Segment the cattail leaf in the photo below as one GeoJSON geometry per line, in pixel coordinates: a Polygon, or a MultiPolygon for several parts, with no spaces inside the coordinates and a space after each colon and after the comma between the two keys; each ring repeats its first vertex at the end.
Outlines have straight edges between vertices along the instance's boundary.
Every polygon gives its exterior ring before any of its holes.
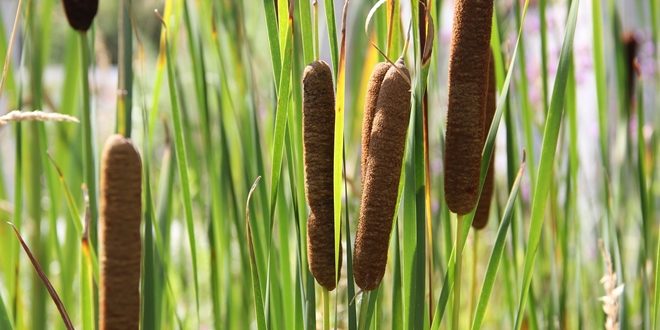
{"type": "Polygon", "coordinates": [[[569,68],[577,19],[577,14],[579,6],[579,0],[574,0],[571,5],[564,39],[561,52],[548,115],[546,121],[543,137],[542,149],[539,167],[537,184],[534,190],[528,246],[526,250],[522,287],[516,316],[515,329],[519,330],[522,326],[522,320],[529,293],[536,256],[541,234],[547,199],[554,176],[552,175],[559,132],[563,115],[565,89],[569,68]]]}
{"type": "MultiPolygon", "coordinates": [[[[338,77],[340,69],[339,70],[340,52],[338,38],[337,25],[336,21],[334,4],[334,0],[324,0],[324,8],[326,16],[326,22],[327,28],[330,47],[330,51],[332,62],[333,71],[338,77]]],[[[347,3],[344,4],[347,6],[347,3]]],[[[337,80],[339,81],[339,77],[337,80]]]]}
{"type": "Polygon", "coordinates": [[[21,236],[18,230],[12,223],[8,223],[12,228],[16,236],[24,250],[28,256],[32,265],[39,276],[50,295],[57,308],[64,323],[66,328],[69,330],[73,330],[74,328],[72,323],[67,313],[63,304],[54,288],[45,273],[42,269],[38,262],[21,236]]]}
{"type": "Polygon", "coordinates": [[[260,180],[262,176],[258,176],[253,184],[248,194],[246,205],[246,226],[248,246],[250,261],[250,266],[252,278],[253,296],[255,304],[255,312],[257,320],[257,329],[262,330],[268,329],[266,327],[264,303],[262,299],[261,287],[259,279],[259,275],[257,269],[257,265],[250,223],[249,210],[249,205],[252,194],[260,180]]]}
{"type": "Polygon", "coordinates": [[[80,301],[83,329],[92,329],[95,327],[94,294],[93,262],[91,256],[93,251],[90,247],[87,235],[85,235],[81,241],[80,268],[81,277],[80,278],[80,301]]]}
{"type": "Polygon", "coordinates": [[[508,198],[491,255],[484,278],[480,295],[472,324],[472,330],[480,329],[483,321],[488,303],[495,281],[499,267],[500,262],[503,254],[510,223],[513,216],[514,205],[519,189],[525,165],[525,154],[523,149],[523,159],[508,198]]]}
{"type": "Polygon", "coordinates": [[[2,297],[2,295],[0,295],[0,326],[2,329],[6,329],[10,330],[14,329],[8,314],[6,306],[2,297]]]}
{"type": "Polygon", "coordinates": [[[188,169],[188,158],[186,148],[186,144],[183,133],[183,125],[178,103],[177,91],[175,87],[175,83],[176,77],[174,73],[173,62],[175,59],[172,55],[169,43],[166,38],[165,50],[167,57],[166,65],[167,63],[168,83],[172,108],[172,117],[174,125],[174,136],[175,152],[181,183],[183,205],[190,249],[191,249],[191,258],[193,269],[193,280],[195,291],[195,295],[197,319],[199,319],[199,289],[196,240],[194,230],[193,214],[188,169]]]}

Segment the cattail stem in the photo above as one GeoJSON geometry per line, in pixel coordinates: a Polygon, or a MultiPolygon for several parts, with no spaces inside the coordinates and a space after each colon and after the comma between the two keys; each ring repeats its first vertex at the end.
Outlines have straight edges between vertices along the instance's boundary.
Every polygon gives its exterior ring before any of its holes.
{"type": "Polygon", "coordinates": [[[92,119],[89,82],[88,72],[90,63],[90,54],[89,45],[86,32],[82,31],[78,33],[79,39],[82,62],[81,73],[82,94],[83,98],[82,121],[82,133],[83,177],[88,188],[89,196],[89,205],[91,217],[90,222],[90,240],[93,251],[98,251],[98,208],[97,187],[96,164],[94,158],[94,146],[96,141],[93,137],[92,130],[92,119]]]}
{"type": "Polygon", "coordinates": [[[478,245],[479,231],[474,231],[473,252],[473,257],[471,281],[471,285],[470,292],[471,290],[470,299],[470,318],[469,329],[473,329],[473,320],[472,316],[473,316],[476,308],[477,296],[477,274],[478,258],[479,254],[477,249],[478,245]]]}
{"type": "Polygon", "coordinates": [[[329,294],[329,290],[328,290],[324,288],[322,289],[323,301],[323,329],[326,330],[330,330],[330,307],[329,294]]]}
{"type": "Polygon", "coordinates": [[[461,289],[462,263],[462,259],[463,245],[464,243],[462,238],[463,216],[458,214],[457,221],[456,235],[455,239],[456,255],[454,269],[454,291],[453,314],[453,321],[452,330],[459,330],[460,293],[461,289]]]}

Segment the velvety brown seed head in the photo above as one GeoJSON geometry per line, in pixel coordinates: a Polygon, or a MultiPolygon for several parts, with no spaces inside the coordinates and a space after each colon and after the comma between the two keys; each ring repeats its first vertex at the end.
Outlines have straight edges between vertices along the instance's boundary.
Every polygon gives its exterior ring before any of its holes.
{"type": "MultiPolygon", "coordinates": [[[[307,224],[307,247],[310,271],[320,285],[331,291],[336,287],[335,266],[335,252],[333,186],[333,167],[335,112],[335,100],[331,69],[325,61],[316,61],[309,64],[305,69],[303,76],[303,138],[305,181],[306,198],[310,208],[310,213],[307,224]]],[[[341,270],[341,256],[338,262],[341,270]]]]}
{"type": "MultiPolygon", "coordinates": [[[[634,61],[637,55],[637,50],[638,44],[636,38],[632,32],[627,32],[622,36],[622,41],[624,48],[624,56],[626,75],[626,97],[629,102],[632,103],[634,102],[636,74],[634,65],[634,61]]],[[[632,105],[630,109],[633,109],[632,105]]]]}
{"type": "Polygon", "coordinates": [[[366,167],[369,151],[369,144],[373,121],[380,89],[384,78],[387,72],[392,65],[388,62],[380,62],[373,69],[367,88],[365,99],[362,128],[362,145],[361,168],[361,182],[363,186],[366,171],[366,167]]]}
{"type": "Polygon", "coordinates": [[[358,226],[355,243],[354,268],[354,278],[357,285],[364,291],[374,290],[380,283],[383,277],[387,261],[388,248],[396,204],[407,130],[411,111],[410,86],[401,73],[405,74],[409,80],[411,76],[400,59],[396,64],[399,70],[392,66],[388,70],[381,85],[375,109],[371,131],[369,135],[368,154],[366,165],[358,226]]]}
{"type": "Polygon", "coordinates": [[[139,329],[140,293],[141,242],[140,229],[142,212],[141,205],[142,163],[139,154],[130,141],[120,135],[111,135],[106,142],[102,154],[100,180],[101,193],[100,244],[100,329],[139,329]]]}
{"type": "MultiPolygon", "coordinates": [[[[490,207],[493,193],[494,175],[494,161],[495,145],[493,145],[493,154],[490,160],[483,187],[481,197],[480,197],[472,224],[475,229],[482,229],[487,225],[490,207]]],[[[488,82],[488,87],[486,109],[486,114],[485,125],[482,148],[486,141],[489,129],[490,129],[497,106],[496,101],[496,88],[494,60],[491,48],[488,82]]]]}
{"type": "Polygon", "coordinates": [[[478,194],[482,145],[484,125],[489,56],[489,49],[493,8],[493,1],[455,0],[454,21],[450,52],[448,92],[448,109],[445,154],[445,172],[444,179],[445,201],[452,212],[462,215],[470,212],[476,205],[478,194]]]}
{"type": "Polygon", "coordinates": [[[76,30],[83,31],[87,31],[91,25],[98,9],[98,0],[63,0],[63,3],[66,15],[70,25],[76,30]]]}

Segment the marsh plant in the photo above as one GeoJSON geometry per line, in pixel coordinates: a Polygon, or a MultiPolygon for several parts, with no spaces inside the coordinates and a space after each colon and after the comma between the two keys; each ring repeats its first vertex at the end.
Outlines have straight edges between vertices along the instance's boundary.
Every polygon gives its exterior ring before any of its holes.
{"type": "Polygon", "coordinates": [[[337,1],[289,0],[239,1],[230,0],[0,0],[0,8],[0,210],[0,329],[518,329],[660,329],[660,145],[658,137],[660,98],[660,3],[655,0],[494,0],[337,1]]]}

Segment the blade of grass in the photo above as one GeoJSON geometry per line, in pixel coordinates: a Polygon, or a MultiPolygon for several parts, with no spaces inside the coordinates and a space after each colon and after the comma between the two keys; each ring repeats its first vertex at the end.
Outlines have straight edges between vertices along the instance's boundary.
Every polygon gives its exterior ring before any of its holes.
{"type": "Polygon", "coordinates": [[[10,330],[14,329],[7,310],[6,305],[2,296],[0,294],[0,326],[1,328],[10,330]]]}
{"type": "Polygon", "coordinates": [[[92,120],[91,105],[88,72],[90,64],[90,52],[86,32],[79,32],[79,42],[81,53],[82,64],[81,71],[81,79],[83,100],[82,117],[82,131],[83,137],[82,141],[83,157],[83,177],[89,192],[89,203],[91,220],[90,221],[90,241],[92,250],[97,252],[97,241],[98,209],[96,167],[95,150],[95,140],[92,133],[92,120]]]}
{"type": "Polygon", "coordinates": [[[250,265],[252,278],[253,296],[255,304],[255,311],[257,322],[257,328],[260,330],[266,329],[265,311],[262,298],[261,287],[259,283],[257,268],[253,245],[253,241],[250,228],[249,208],[249,204],[251,196],[261,178],[258,176],[248,194],[246,205],[246,226],[248,246],[250,253],[250,265]]]}
{"type": "Polygon", "coordinates": [[[80,269],[80,292],[81,296],[80,301],[82,324],[84,329],[94,329],[95,322],[94,299],[94,290],[92,270],[93,269],[91,256],[93,251],[90,246],[88,238],[89,222],[89,208],[87,208],[86,217],[85,231],[81,240],[80,269]]]}
{"type": "Polygon", "coordinates": [[[599,136],[601,159],[602,164],[606,171],[609,172],[609,147],[608,138],[609,134],[608,121],[607,91],[606,78],[605,56],[602,9],[601,1],[596,1],[592,3],[592,10],[591,14],[592,18],[593,40],[594,68],[597,100],[598,112],[599,136]]]}
{"type": "MultiPolygon", "coordinates": [[[[335,241],[334,245],[335,265],[335,278],[339,283],[339,262],[341,257],[339,253],[341,241],[341,215],[342,175],[342,171],[344,143],[345,108],[346,78],[346,33],[348,6],[350,1],[346,1],[343,7],[342,20],[340,49],[338,66],[334,66],[337,78],[336,85],[335,120],[334,142],[333,175],[334,226],[334,235],[335,241]]],[[[334,27],[334,12],[332,16],[332,21],[328,18],[326,13],[328,25],[332,24],[334,27]]],[[[326,1],[326,12],[328,9],[328,1],[326,1]]]]}
{"type": "Polygon", "coordinates": [[[282,72],[281,68],[282,64],[281,55],[279,47],[279,42],[277,22],[277,14],[275,6],[275,0],[264,0],[264,7],[268,38],[273,69],[276,86],[275,84],[276,92],[279,88],[280,77],[282,72]]]}
{"type": "MultiPolygon", "coordinates": [[[[339,74],[339,69],[340,71],[339,62],[341,61],[340,56],[340,51],[337,38],[338,38],[337,27],[335,15],[334,0],[324,0],[324,6],[330,49],[333,71],[338,78],[339,74]]],[[[345,2],[344,6],[346,6],[350,0],[345,2]]]]}
{"type": "Polygon", "coordinates": [[[565,89],[568,72],[570,55],[572,51],[574,35],[576,25],[579,0],[574,0],[570,8],[565,37],[563,43],[549,111],[544,131],[541,157],[539,167],[539,179],[534,190],[530,229],[523,276],[523,281],[516,319],[515,326],[517,330],[521,329],[524,312],[528,297],[536,255],[539,243],[547,199],[553,175],[552,175],[559,131],[563,112],[565,89]]]}
{"type": "Polygon", "coordinates": [[[276,118],[273,142],[271,177],[270,208],[268,219],[269,226],[267,244],[268,258],[265,299],[266,320],[270,320],[270,297],[271,289],[276,290],[271,284],[274,276],[273,256],[271,256],[271,252],[274,248],[272,236],[279,186],[280,177],[282,173],[282,162],[284,150],[284,137],[286,128],[288,112],[290,111],[289,103],[291,79],[291,71],[293,47],[293,8],[290,7],[287,23],[287,28],[285,45],[283,54],[285,54],[279,83],[276,118]]]}
{"type": "Polygon", "coordinates": [[[480,329],[482,325],[488,303],[495,281],[504,250],[504,247],[514,209],[514,205],[519,189],[522,176],[525,166],[525,155],[523,152],[523,160],[519,168],[519,170],[508,198],[491,255],[484,278],[481,291],[474,316],[472,330],[480,329]]]}
{"type": "MultiPolygon", "coordinates": [[[[170,51],[169,43],[166,38],[165,46],[168,80],[174,126],[174,137],[177,163],[182,189],[182,195],[186,224],[191,252],[191,257],[193,268],[193,274],[196,304],[197,319],[199,320],[199,287],[198,278],[197,255],[196,242],[194,230],[192,204],[188,174],[188,170],[186,150],[186,144],[183,134],[183,127],[178,105],[177,92],[175,86],[175,79],[173,65],[174,59],[170,51]]],[[[163,20],[163,28],[166,29],[165,23],[163,20]]]]}
{"type": "Polygon", "coordinates": [[[39,277],[48,291],[52,299],[57,307],[61,317],[67,329],[71,330],[74,329],[62,302],[47,276],[32,253],[27,245],[22,238],[16,227],[12,223],[8,223],[13,229],[16,236],[19,241],[25,252],[28,256],[36,272],[38,273],[39,277]]]}
{"type": "Polygon", "coordinates": [[[133,81],[132,58],[133,60],[132,33],[130,13],[132,0],[122,0],[118,2],[118,59],[118,86],[116,120],[116,132],[123,135],[127,138],[131,138],[132,119],[133,81]]]}

